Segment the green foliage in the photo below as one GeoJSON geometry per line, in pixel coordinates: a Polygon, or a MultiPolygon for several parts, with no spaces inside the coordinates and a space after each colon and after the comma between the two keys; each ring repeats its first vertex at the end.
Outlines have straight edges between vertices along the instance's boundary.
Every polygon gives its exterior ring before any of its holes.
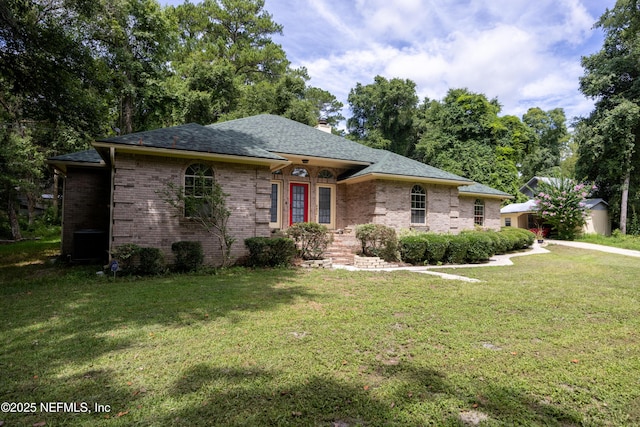
{"type": "Polygon", "coordinates": [[[351,138],[366,145],[376,148],[383,148],[402,155],[411,156],[416,142],[416,131],[414,123],[418,100],[415,84],[412,80],[395,78],[388,80],[381,76],[375,76],[374,83],[367,85],[358,84],[349,93],[348,99],[353,115],[347,122],[347,127],[351,138]]]}
{"type": "Polygon", "coordinates": [[[139,262],[137,256],[140,250],[140,246],[133,244],[125,244],[117,247],[112,251],[111,256],[114,259],[118,261],[119,267],[119,271],[125,274],[135,274],[136,266],[139,262]]]}
{"type": "Polygon", "coordinates": [[[287,235],[295,241],[298,249],[298,253],[301,258],[305,260],[313,260],[322,259],[326,251],[328,246],[333,240],[333,236],[329,231],[327,227],[321,224],[309,222],[303,222],[301,223],[296,223],[287,229],[287,235]]]}
{"type": "Polygon", "coordinates": [[[398,240],[396,232],[393,228],[380,224],[370,224],[362,224],[357,226],[355,232],[356,239],[360,240],[362,251],[362,255],[367,256],[376,256],[390,262],[398,260],[398,240]]]}
{"type": "Polygon", "coordinates": [[[418,109],[416,129],[421,138],[417,141],[415,157],[430,165],[451,172],[514,195],[518,194],[519,182],[519,173],[517,165],[521,164],[525,149],[533,137],[531,130],[516,117],[512,116],[499,117],[500,105],[496,99],[488,100],[484,94],[473,93],[466,89],[451,89],[442,101],[426,100],[418,109]]]}
{"type": "Polygon", "coordinates": [[[535,240],[536,235],[528,230],[512,227],[502,227],[501,234],[509,239],[509,246],[507,251],[515,251],[525,249],[533,244],[535,240]]]}
{"type": "Polygon", "coordinates": [[[166,269],[164,261],[164,257],[160,249],[151,247],[142,247],[139,252],[140,264],[137,271],[139,275],[156,275],[164,273],[166,269]]]}
{"type": "Polygon", "coordinates": [[[172,244],[171,248],[175,258],[174,265],[174,269],[179,272],[185,272],[196,271],[203,265],[204,256],[201,242],[197,241],[179,241],[172,244]]]}
{"type": "Polygon", "coordinates": [[[573,240],[580,229],[585,224],[588,213],[585,203],[585,199],[595,187],[582,184],[576,184],[573,180],[566,178],[556,178],[551,183],[540,181],[538,187],[539,193],[535,195],[534,199],[537,205],[538,215],[547,223],[553,226],[557,232],[560,239],[567,240],[573,240]]]}
{"type": "Polygon", "coordinates": [[[260,267],[277,267],[290,266],[297,252],[295,241],[289,238],[252,237],[244,240],[244,242],[249,251],[249,265],[260,267]]]}
{"type": "Polygon", "coordinates": [[[118,261],[119,265],[119,271],[125,274],[145,276],[162,274],[166,270],[162,253],[158,248],[146,247],[141,247],[135,244],[126,244],[117,247],[112,253],[112,258],[118,261]]]}
{"type": "Polygon", "coordinates": [[[444,234],[426,233],[425,235],[427,243],[426,250],[426,260],[428,263],[433,265],[443,263],[449,246],[450,241],[454,236],[444,234]]]}
{"type": "MultiPolygon", "coordinates": [[[[191,194],[186,193],[183,187],[172,182],[167,182],[162,190],[156,191],[160,198],[172,208],[178,217],[186,217],[200,226],[218,241],[222,257],[222,266],[228,266],[231,262],[231,248],[236,240],[231,234],[228,224],[231,213],[226,205],[227,194],[223,191],[222,186],[216,181],[212,179],[206,181],[208,185],[198,185],[197,192],[191,194]]],[[[200,178],[204,178],[206,170],[199,170],[200,178]]]]}
{"type": "Polygon", "coordinates": [[[493,249],[496,254],[504,254],[511,250],[512,246],[508,237],[504,233],[491,231],[487,231],[486,234],[493,242],[493,249]]]}
{"type": "Polygon", "coordinates": [[[468,263],[479,263],[488,261],[495,253],[494,241],[489,237],[487,232],[473,231],[466,231],[453,238],[459,238],[467,240],[467,250],[466,259],[468,263]]]}
{"type": "Polygon", "coordinates": [[[404,262],[415,265],[423,264],[427,259],[426,251],[427,249],[427,238],[425,233],[403,236],[399,239],[401,258],[404,262]]]}
{"type": "Polygon", "coordinates": [[[528,110],[523,116],[523,121],[532,132],[532,136],[527,144],[520,172],[525,179],[529,179],[535,176],[549,176],[560,167],[563,154],[567,153],[569,136],[566,124],[566,119],[564,111],[558,108],[546,112],[536,107],[528,110]]]}
{"type": "Polygon", "coordinates": [[[447,251],[445,257],[445,262],[452,264],[462,264],[466,263],[467,257],[468,243],[467,239],[463,237],[456,236],[456,238],[450,240],[447,251]]]}
{"type": "Polygon", "coordinates": [[[529,247],[534,241],[534,234],[526,230],[507,227],[500,232],[490,231],[465,231],[457,235],[426,233],[409,234],[401,237],[399,242],[401,257],[403,261],[414,265],[429,264],[435,265],[447,263],[454,264],[479,263],[488,261],[495,253],[500,254],[523,249],[529,247]]]}
{"type": "Polygon", "coordinates": [[[634,196],[640,187],[640,176],[634,168],[640,161],[640,151],[637,146],[640,139],[640,87],[637,83],[637,77],[640,73],[640,46],[637,35],[640,28],[640,12],[636,1],[620,0],[602,15],[595,25],[604,31],[605,37],[602,49],[598,52],[582,59],[584,74],[580,80],[580,90],[587,96],[595,100],[595,108],[589,117],[580,121],[576,127],[577,140],[579,145],[576,172],[577,177],[595,181],[599,187],[598,195],[608,200],[614,214],[619,214],[618,226],[623,234],[627,231],[627,214],[629,210],[629,204],[636,209],[640,207],[640,199],[634,196]]]}

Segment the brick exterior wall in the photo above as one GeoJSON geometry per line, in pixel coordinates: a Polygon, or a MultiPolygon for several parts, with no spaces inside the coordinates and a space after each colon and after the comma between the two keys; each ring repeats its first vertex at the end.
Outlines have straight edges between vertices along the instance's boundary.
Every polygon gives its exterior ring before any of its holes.
{"type": "Polygon", "coordinates": [[[64,259],[74,255],[74,233],[80,230],[87,229],[101,230],[108,234],[109,224],[110,178],[109,169],[68,167],[64,183],[63,202],[61,253],[64,259]]]}
{"type": "MultiPolygon", "coordinates": [[[[112,248],[127,243],[160,248],[169,262],[174,258],[170,249],[173,242],[184,240],[200,241],[203,246],[206,264],[220,265],[222,259],[218,239],[209,234],[199,225],[191,220],[184,218],[181,212],[177,212],[161,199],[157,192],[165,189],[167,181],[182,186],[186,167],[198,161],[161,157],[116,153],[114,185],[113,229],[112,248]]],[[[232,248],[232,259],[236,260],[245,256],[247,252],[244,243],[244,239],[257,236],[269,236],[270,174],[268,167],[216,162],[199,162],[210,165],[214,171],[215,179],[227,194],[226,204],[231,213],[228,225],[230,234],[237,239],[232,248]]]]}
{"type": "MultiPolygon", "coordinates": [[[[483,228],[492,230],[499,231],[501,227],[501,223],[500,210],[501,200],[497,199],[483,199],[485,204],[484,211],[485,215],[483,228]]],[[[474,222],[474,209],[475,201],[479,197],[460,197],[460,217],[461,229],[472,229],[475,227],[474,222]]]]}
{"type": "MultiPolygon", "coordinates": [[[[289,225],[289,185],[294,182],[309,184],[309,221],[317,221],[317,184],[333,185],[335,196],[335,229],[352,228],[359,224],[376,223],[400,229],[410,229],[455,234],[464,229],[473,229],[474,197],[460,197],[455,186],[421,184],[426,191],[427,203],[427,216],[426,225],[411,224],[411,189],[414,183],[382,180],[367,181],[354,185],[336,184],[336,179],[345,169],[305,165],[289,165],[278,174],[271,174],[268,167],[218,162],[202,162],[213,167],[216,180],[227,194],[227,207],[232,213],[229,222],[230,233],[237,239],[232,248],[232,259],[237,260],[247,255],[244,238],[269,235],[271,181],[281,182],[281,225],[285,230],[289,225]],[[295,167],[304,167],[310,174],[306,177],[292,176],[295,167]],[[318,173],[324,169],[329,170],[335,178],[318,178],[318,173]]],[[[172,209],[158,194],[170,182],[182,187],[185,170],[194,160],[120,153],[116,152],[113,187],[112,236],[111,248],[128,243],[159,248],[163,251],[168,262],[172,262],[171,243],[183,240],[195,240],[202,242],[206,264],[219,265],[221,261],[219,242],[200,226],[172,209]]],[[[65,183],[63,222],[62,251],[64,255],[73,253],[73,234],[79,229],[92,229],[109,230],[109,210],[111,179],[109,170],[69,168],[65,183]]],[[[500,229],[500,201],[496,199],[485,199],[485,228],[500,229]]]]}
{"type": "Polygon", "coordinates": [[[426,225],[411,224],[411,190],[415,183],[405,182],[376,180],[353,185],[345,186],[345,202],[347,215],[345,217],[346,227],[350,228],[356,225],[372,222],[389,226],[398,229],[407,229],[411,228],[423,231],[431,231],[441,233],[457,233],[459,229],[459,209],[458,192],[457,187],[431,184],[421,184],[426,192],[427,204],[426,225]]]}

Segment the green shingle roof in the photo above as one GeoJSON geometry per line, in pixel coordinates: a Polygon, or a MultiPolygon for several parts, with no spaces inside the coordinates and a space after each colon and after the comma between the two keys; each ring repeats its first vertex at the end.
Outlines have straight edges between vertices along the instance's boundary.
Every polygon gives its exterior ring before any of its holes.
{"type": "Polygon", "coordinates": [[[228,155],[279,160],[287,160],[262,148],[263,142],[249,134],[231,129],[216,129],[196,124],[187,124],[172,127],[134,133],[121,136],[96,140],[100,142],[131,146],[140,146],[175,150],[228,155]]]}
{"type": "Polygon", "coordinates": [[[279,116],[265,114],[208,125],[212,129],[237,132],[262,141],[261,147],[271,152],[322,158],[371,163],[376,161],[378,156],[375,150],[344,138],[322,131],[301,123],[279,116]]]}
{"type": "Polygon", "coordinates": [[[458,187],[459,193],[482,194],[490,196],[502,197],[507,198],[513,198],[513,196],[509,194],[493,188],[487,186],[479,183],[475,183],[466,186],[458,187]]]}
{"type": "Polygon", "coordinates": [[[370,163],[368,167],[361,168],[353,173],[343,175],[340,179],[353,178],[374,173],[381,174],[431,179],[459,181],[463,183],[472,181],[467,179],[385,150],[378,150],[279,116],[269,115],[260,115],[209,125],[208,127],[219,130],[236,131],[264,141],[262,147],[269,151],[277,153],[349,161],[356,163],[370,163]]]}
{"type": "Polygon", "coordinates": [[[377,155],[376,161],[371,165],[352,174],[348,174],[341,177],[342,179],[351,178],[373,174],[403,176],[451,181],[472,182],[471,180],[459,176],[422,163],[394,153],[383,150],[375,150],[377,155]]]}
{"type": "MultiPolygon", "coordinates": [[[[394,153],[365,146],[358,143],[279,116],[265,114],[204,126],[196,124],[191,124],[147,131],[97,140],[98,143],[137,147],[141,147],[236,156],[241,157],[286,161],[287,155],[300,156],[343,161],[353,167],[351,171],[342,175],[340,179],[351,179],[373,175],[388,175],[392,180],[401,177],[423,179],[443,180],[469,186],[460,188],[460,192],[465,192],[509,197],[509,195],[479,184],[475,184],[470,180],[394,153]]],[[[100,155],[93,149],[83,152],[54,157],[50,161],[74,161],[96,163],[101,161],[100,155]]]]}
{"type": "Polygon", "coordinates": [[[95,149],[91,149],[83,151],[61,155],[53,157],[47,160],[51,162],[63,162],[92,163],[99,164],[103,162],[103,160],[99,154],[95,149]]]}

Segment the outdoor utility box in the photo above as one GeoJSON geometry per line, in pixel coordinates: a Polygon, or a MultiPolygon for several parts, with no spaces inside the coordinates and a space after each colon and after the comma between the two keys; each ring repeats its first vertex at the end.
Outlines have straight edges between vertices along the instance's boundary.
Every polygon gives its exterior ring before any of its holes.
{"type": "Polygon", "coordinates": [[[107,261],[108,239],[108,234],[105,230],[93,229],[82,229],[74,232],[73,239],[73,256],[72,261],[77,262],[98,262],[103,263],[107,261]]]}

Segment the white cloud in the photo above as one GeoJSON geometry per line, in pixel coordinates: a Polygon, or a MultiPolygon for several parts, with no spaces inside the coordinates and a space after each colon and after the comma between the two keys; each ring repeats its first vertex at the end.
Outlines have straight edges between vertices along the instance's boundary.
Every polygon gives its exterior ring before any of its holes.
{"type": "Polygon", "coordinates": [[[322,58],[308,58],[300,63],[309,69],[313,84],[329,90],[345,103],[347,94],[357,83],[370,84],[378,73],[388,78],[407,78],[416,82],[419,96],[441,99],[450,88],[466,87],[472,91],[484,93],[490,98],[497,97],[504,107],[503,113],[520,115],[530,107],[565,108],[568,116],[586,113],[580,109],[592,105],[578,92],[578,78],[582,73],[579,50],[592,34],[591,28],[597,17],[589,12],[580,0],[543,0],[535,3],[525,0],[453,0],[432,0],[427,2],[415,0],[390,1],[386,0],[357,0],[350,13],[333,11],[331,5],[338,1],[323,0],[322,4],[332,26],[339,30],[349,26],[353,31],[339,31],[341,40],[331,54],[322,58]]]}
{"type": "MultiPolygon", "coordinates": [[[[285,50],[294,67],[306,66],[311,77],[310,84],[328,90],[346,105],[348,93],[357,83],[370,84],[378,74],[388,78],[408,78],[416,83],[419,96],[441,99],[450,88],[466,87],[471,91],[483,93],[490,98],[496,97],[503,106],[503,113],[520,115],[533,106],[548,109],[562,107],[569,117],[588,114],[593,104],[581,95],[578,89],[578,79],[582,74],[580,56],[596,52],[601,46],[601,35],[591,27],[607,7],[612,8],[616,0],[354,0],[266,0],[265,8],[284,29],[284,37],[274,38],[285,50]]],[[[164,0],[175,3],[183,0],[164,0]]]]}

